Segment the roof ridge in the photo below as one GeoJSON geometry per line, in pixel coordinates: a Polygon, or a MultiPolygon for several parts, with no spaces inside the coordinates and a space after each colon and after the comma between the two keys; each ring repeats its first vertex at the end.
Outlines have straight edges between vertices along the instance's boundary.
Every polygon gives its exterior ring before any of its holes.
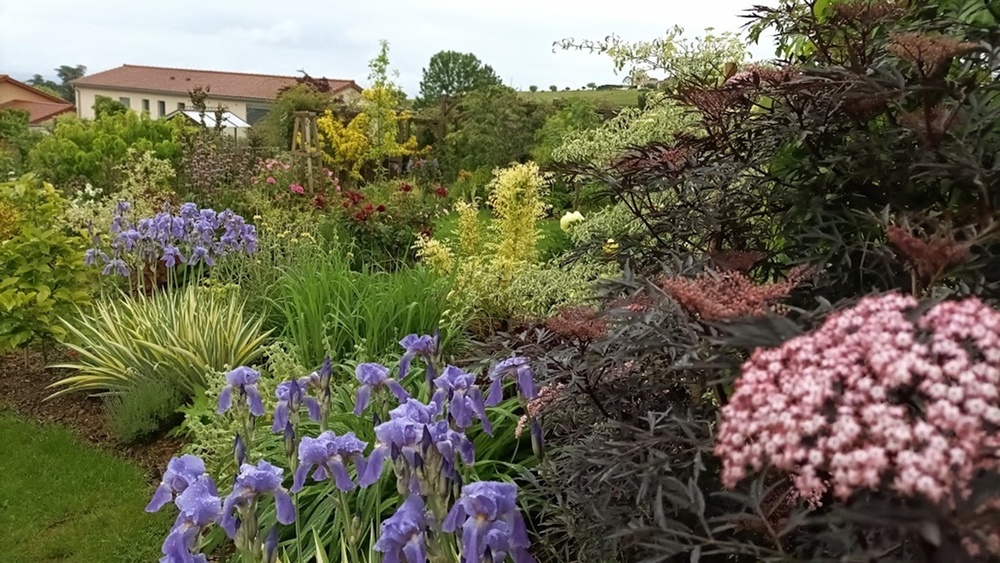
{"type": "Polygon", "coordinates": [[[44,91],[24,82],[19,81],[8,74],[0,74],[0,81],[7,81],[46,97],[56,103],[61,103],[73,105],[73,102],[68,101],[63,98],[44,91]]]}
{"type": "MultiPolygon", "coordinates": [[[[224,74],[244,76],[254,76],[270,78],[276,78],[297,79],[301,77],[294,75],[285,75],[232,71],[223,71],[200,69],[177,67],[167,67],[148,65],[140,65],[124,63],[122,67],[140,68],[162,70],[169,70],[187,72],[194,72],[216,74],[224,74]]],[[[355,82],[351,79],[347,79],[319,77],[328,81],[347,82],[355,82]]],[[[108,69],[94,74],[106,72],[115,69],[108,69]]]]}

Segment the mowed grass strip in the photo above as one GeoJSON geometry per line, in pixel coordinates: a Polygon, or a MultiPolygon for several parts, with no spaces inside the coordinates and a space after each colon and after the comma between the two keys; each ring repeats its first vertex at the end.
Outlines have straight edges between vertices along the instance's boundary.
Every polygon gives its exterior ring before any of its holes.
{"type": "Polygon", "coordinates": [[[612,109],[619,109],[625,107],[638,105],[639,94],[640,90],[636,89],[616,90],[562,90],[554,92],[540,89],[536,92],[525,91],[518,93],[527,99],[539,102],[550,102],[556,100],[567,100],[578,99],[590,101],[599,107],[606,107],[612,109]]]}
{"type": "Polygon", "coordinates": [[[67,429],[60,427],[41,426],[21,420],[8,412],[0,411],[0,555],[0,559],[7,563],[73,562],[89,563],[155,561],[161,556],[159,547],[175,515],[168,506],[158,515],[143,512],[153,490],[138,467],[109,453],[98,450],[82,442],[67,429]]]}

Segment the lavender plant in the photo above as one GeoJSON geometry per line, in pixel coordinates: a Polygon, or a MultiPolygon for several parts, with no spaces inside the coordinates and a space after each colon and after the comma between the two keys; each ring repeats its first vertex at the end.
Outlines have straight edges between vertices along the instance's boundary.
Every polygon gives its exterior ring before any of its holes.
{"type": "Polygon", "coordinates": [[[207,208],[199,209],[195,203],[183,203],[175,215],[166,204],[164,210],[151,218],[142,218],[134,222],[127,216],[132,206],[128,201],[120,201],[116,206],[109,232],[107,247],[99,234],[92,234],[92,246],[85,254],[85,262],[87,266],[103,265],[102,275],[131,276],[133,272],[140,272],[138,283],[145,284],[146,271],[152,273],[152,288],[156,287],[158,265],[162,262],[168,273],[183,265],[201,269],[213,267],[220,256],[234,252],[254,253],[257,249],[256,226],[246,223],[243,217],[227,209],[220,212],[207,208]]]}
{"type": "Polygon", "coordinates": [[[235,416],[240,430],[234,449],[240,469],[231,492],[221,504],[201,460],[191,455],[172,460],[148,510],[158,510],[177,494],[174,504],[183,511],[164,545],[164,563],[203,561],[200,536],[213,522],[221,525],[245,561],[274,561],[279,530],[264,527],[260,499],[273,495],[278,524],[295,526],[298,560],[302,562],[303,524],[297,516],[298,494],[309,484],[326,484],[333,507],[348,524],[341,527],[341,554],[345,561],[365,561],[360,552],[360,524],[348,496],[371,487],[381,487],[386,474],[394,477],[401,501],[396,512],[382,522],[378,539],[372,547],[388,563],[458,562],[462,563],[533,562],[525,522],[518,509],[518,486],[500,481],[469,481],[476,450],[467,433],[478,420],[486,434],[493,435],[486,405],[496,405],[502,398],[505,377],[514,376],[522,402],[536,398],[533,377],[527,358],[513,358],[498,363],[488,374],[492,383],[488,400],[472,374],[442,361],[437,336],[411,334],[399,342],[406,352],[394,378],[386,365],[365,362],[356,367],[357,388],[354,415],[372,421],[373,444],[362,440],[353,432],[336,433],[329,428],[332,367],[329,357],[315,373],[284,382],[277,387],[272,432],[284,435],[286,460],[291,470],[292,486],[284,489],[285,472],[265,460],[246,460],[247,452],[253,452],[254,427],[264,411],[256,385],[260,374],[245,365],[228,372],[217,412],[235,416]],[[427,375],[425,392],[412,394],[403,388],[414,362],[420,360],[427,375]],[[188,517],[180,497],[202,479],[209,480],[191,493],[211,508],[188,517]],[[302,434],[313,426],[305,424],[303,409],[310,420],[319,424],[320,432],[316,437],[302,434]],[[415,397],[430,397],[425,403],[415,397]]]}

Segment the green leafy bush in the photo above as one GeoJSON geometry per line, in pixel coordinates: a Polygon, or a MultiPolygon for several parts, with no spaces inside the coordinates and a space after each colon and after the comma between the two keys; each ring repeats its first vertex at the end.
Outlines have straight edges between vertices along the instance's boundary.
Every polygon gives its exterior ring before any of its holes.
{"type": "Polygon", "coordinates": [[[141,153],[152,151],[156,158],[167,160],[176,169],[182,153],[181,136],[186,126],[179,120],[156,120],[131,111],[120,115],[107,115],[95,120],[68,119],[59,122],[51,135],[47,136],[32,149],[29,155],[30,165],[43,179],[62,186],[81,181],[89,182],[96,188],[107,191],[116,188],[121,175],[118,167],[126,161],[128,148],[133,148],[141,153]]]}
{"type": "Polygon", "coordinates": [[[26,111],[15,109],[2,109],[0,113],[0,180],[15,177],[26,171],[25,167],[29,151],[42,137],[41,133],[32,131],[29,127],[30,114],[26,111]]]}
{"type": "Polygon", "coordinates": [[[105,416],[110,434],[120,443],[133,443],[149,437],[171,423],[179,414],[176,410],[183,404],[184,398],[172,381],[151,377],[146,377],[136,374],[133,385],[126,391],[105,397],[105,416]]]}
{"type": "Polygon", "coordinates": [[[53,186],[28,175],[15,182],[0,184],[0,206],[8,223],[3,226],[0,238],[0,352],[19,347],[37,338],[60,341],[67,334],[58,317],[71,315],[77,307],[86,305],[90,299],[89,292],[93,279],[82,261],[86,243],[82,238],[68,235],[57,228],[57,220],[63,210],[64,202],[53,186]]]}
{"type": "Polygon", "coordinates": [[[233,366],[244,365],[256,358],[267,335],[261,328],[261,318],[247,318],[239,296],[222,294],[194,286],[189,286],[181,290],[131,298],[109,299],[96,303],[91,313],[64,323],[74,339],[67,345],[78,353],[76,362],[56,366],[78,372],[52,385],[61,388],[55,395],[76,391],[130,392],[137,376],[158,378],[172,383],[187,398],[206,385],[206,374],[233,366]]]}

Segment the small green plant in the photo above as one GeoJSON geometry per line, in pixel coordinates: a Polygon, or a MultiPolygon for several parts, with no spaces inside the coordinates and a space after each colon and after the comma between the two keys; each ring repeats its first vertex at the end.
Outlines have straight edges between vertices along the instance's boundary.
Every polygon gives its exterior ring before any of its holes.
{"type": "Polygon", "coordinates": [[[183,405],[184,398],[172,381],[151,377],[134,377],[134,384],[127,390],[117,394],[110,395],[105,398],[105,416],[111,435],[120,443],[134,443],[147,438],[175,422],[179,415],[176,410],[183,405]]]}
{"type": "Polygon", "coordinates": [[[63,210],[64,201],[52,185],[39,181],[30,174],[15,182],[0,184],[0,205],[6,211],[2,217],[12,222],[0,228],[4,236],[0,239],[0,353],[25,345],[36,339],[62,341],[67,333],[58,317],[72,315],[76,309],[89,303],[93,279],[84,265],[83,254],[86,244],[83,238],[67,235],[58,228],[56,222],[63,210]]]}
{"type": "Polygon", "coordinates": [[[206,387],[206,374],[254,361],[268,334],[262,331],[262,319],[248,317],[238,296],[215,292],[194,285],[181,290],[131,298],[123,297],[97,302],[90,314],[81,314],[78,320],[64,320],[65,327],[73,337],[68,346],[78,354],[76,362],[55,366],[78,372],[52,385],[61,389],[53,396],[75,391],[131,392],[138,374],[170,381],[186,398],[206,387]]]}

